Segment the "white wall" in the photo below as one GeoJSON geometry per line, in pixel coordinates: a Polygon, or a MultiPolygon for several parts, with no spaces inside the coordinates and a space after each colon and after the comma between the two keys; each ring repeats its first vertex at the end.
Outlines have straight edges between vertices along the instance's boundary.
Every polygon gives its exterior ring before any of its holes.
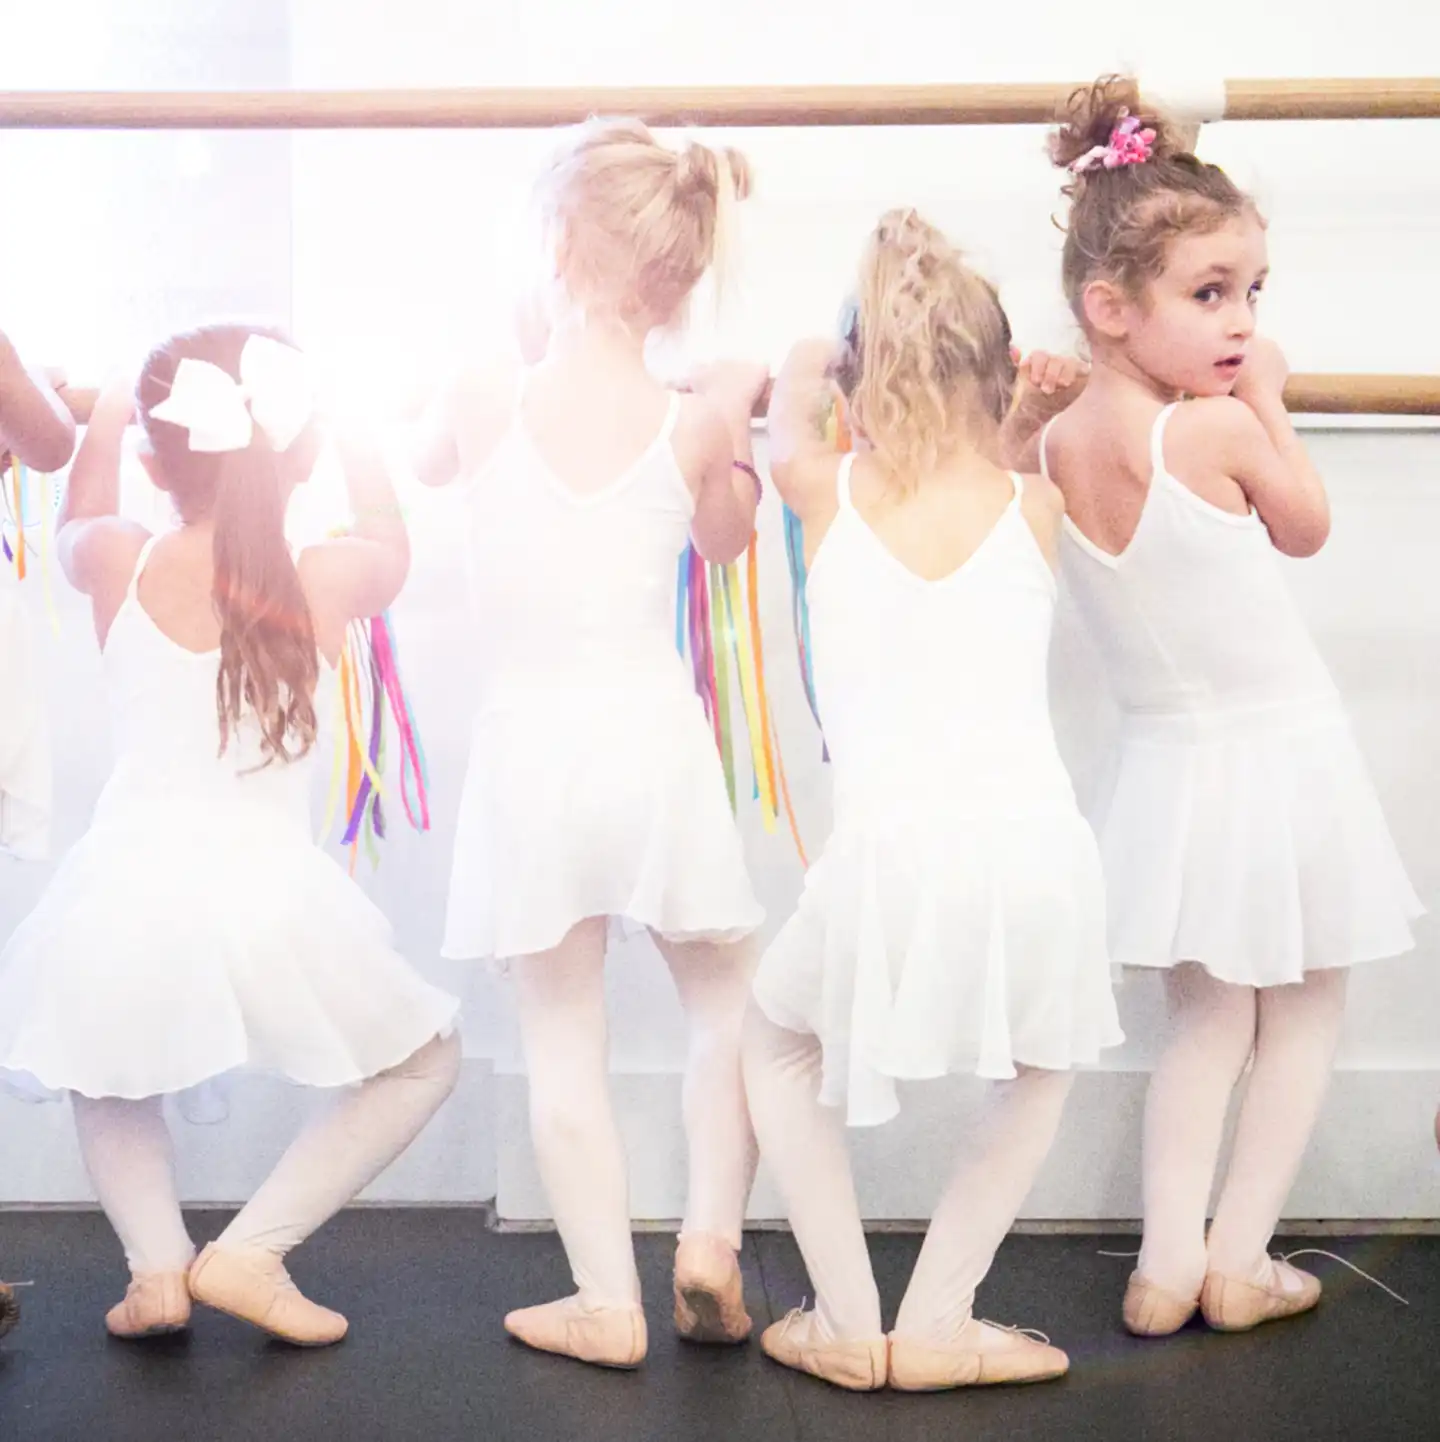
{"type": "MultiPolygon", "coordinates": [[[[288,71],[297,86],[1076,80],[1126,62],[1200,65],[1228,75],[1408,74],[1435,70],[1440,34],[1436,11],[1395,0],[1371,6],[1358,36],[1340,0],[1312,4],[1303,30],[1278,8],[1222,2],[1206,9],[1151,4],[1131,41],[1099,12],[1044,0],[1021,13],[892,0],[880,25],[874,4],[780,5],[735,0],[725,14],[650,0],[606,7],[550,0],[471,6],[424,0],[292,0],[288,71]]],[[[440,133],[297,135],[285,145],[295,321],[305,340],[377,392],[487,346],[514,282],[514,215],[547,136],[440,133]]],[[[700,346],[733,345],[777,360],[795,334],[829,327],[866,226],[885,205],[913,202],[949,228],[996,278],[1026,344],[1063,344],[1070,335],[1055,283],[1057,185],[1035,128],[729,132],[754,161],[760,186],[747,218],[741,302],[700,346]]],[[[1269,212],[1275,273],[1263,316],[1300,370],[1433,370],[1440,301],[1434,275],[1440,212],[1435,122],[1215,126],[1204,147],[1257,186],[1269,212]]],[[[1424,552],[1440,518],[1440,437],[1423,431],[1366,429],[1312,438],[1335,497],[1335,539],[1319,559],[1293,567],[1293,581],[1349,702],[1404,856],[1427,903],[1440,897],[1439,585],[1424,552]]],[[[413,1198],[498,1195],[504,1216],[544,1215],[525,1136],[523,1080],[504,988],[437,957],[454,809],[463,772],[468,695],[458,573],[445,496],[411,499],[417,565],[396,617],[432,767],[437,824],[429,838],[397,835],[372,886],[419,966],[467,996],[467,1091],[380,1191],[413,1198]]],[[[1339,1077],[1292,1212],[1306,1216],[1436,1215],[1427,1123],[1440,1087],[1440,985],[1433,923],[1424,923],[1415,957],[1357,972],[1339,1077]]],[[[634,942],[611,967],[617,1095],[631,1145],[636,1215],[676,1216],[681,1172],[676,1073],[681,1053],[681,1018],[652,950],[634,942]]],[[[1160,1023],[1154,977],[1135,977],[1120,992],[1128,1042],[1079,1088],[1066,1135],[1031,1204],[1032,1215],[1134,1216],[1137,1108],[1160,1023]]],[[[97,668],[78,605],[61,596],[62,636],[43,641],[61,768],[57,843],[77,835],[105,767],[106,744],[93,725],[97,668]]],[[[968,1087],[921,1090],[897,1128],[864,1138],[857,1150],[862,1193],[872,1216],[919,1216],[928,1204],[968,1087]]],[[[782,743],[807,843],[815,849],[828,826],[828,781],[795,672],[773,499],[762,520],[764,602],[782,743]]],[[[234,1196],[278,1145],[291,1104],[272,1090],[239,1087],[226,1129],[188,1131],[183,1146],[193,1196],[234,1196]]],[[[85,1195],[61,1114],[0,1101],[0,1200],[85,1195]]],[[[1103,723],[1074,632],[1064,627],[1057,657],[1057,715],[1082,785],[1103,723]]],[[[746,809],[748,855],[774,928],[792,904],[801,872],[786,837],[764,835],[746,809]]],[[[0,870],[0,936],[32,901],[46,870],[0,870]]],[[[216,276],[247,270],[247,258],[227,252],[216,276]]],[[[90,236],[70,258],[75,265],[106,246],[90,236]]],[[[755,1211],[773,1215],[774,1200],[762,1181],[755,1211]]],[[[84,329],[84,316],[65,316],[66,337],[84,329]]]]}

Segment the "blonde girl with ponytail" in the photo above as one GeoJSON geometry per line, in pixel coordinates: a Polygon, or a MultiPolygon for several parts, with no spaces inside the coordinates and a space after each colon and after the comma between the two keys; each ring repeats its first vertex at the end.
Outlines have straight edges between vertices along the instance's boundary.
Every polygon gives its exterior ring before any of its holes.
{"type": "Polygon", "coordinates": [[[761,924],[715,743],[674,640],[676,566],[688,541],[712,562],[736,559],[752,535],[759,489],[750,448],[750,416],[767,370],[739,364],[711,366],[687,395],[670,391],[646,369],[647,341],[681,325],[698,282],[724,267],[732,208],[750,189],[744,158],[696,143],[672,150],[635,120],[594,120],[567,135],[535,187],[545,241],[546,285],[521,327],[527,370],[458,386],[437,409],[420,473],[433,484],[458,478],[465,488],[474,620],[472,657],[481,688],[455,846],[444,945],[447,956],[503,962],[513,979],[527,1064],[534,1149],[576,1285],[573,1295],[510,1313],[505,1327],[525,1344],[605,1366],[634,1367],[646,1356],[647,1332],[632,1244],[626,1168],[608,1091],[604,964],[612,921],[649,930],[671,970],[690,1028],[683,1106],[689,1149],[689,1196],[674,1266],[674,1319],[681,1336],[696,1342],[740,1343],[749,1333],[737,1258],[755,1151],[743,1090],[738,1049],[750,967],[745,939],[761,924]]]}
{"type": "Polygon", "coordinates": [[[814,1288],[814,1310],[793,1312],[761,1337],[770,1358],[851,1390],[923,1390],[1058,1377],[1069,1367],[1064,1351],[973,1315],[975,1294],[1051,1147],[1075,1068],[1121,1040],[1109,981],[1099,857],[1055,745],[1045,688],[1062,502],[1054,486],[1003,464],[1049,403],[1043,392],[1068,389],[1075,367],[1034,356],[1020,396],[1008,324],[996,294],[942,234],[911,209],[884,214],[868,239],[841,340],[800,343],[778,377],[770,409],[772,477],[803,525],[815,689],[835,774],[835,826],[794,913],[760,961],[745,1041],[746,1082],[761,1149],[778,1182],[814,1288]],[[984,1079],[985,1100],[939,1204],[890,1336],[886,1335],[847,1158],[844,1128],[881,1125],[899,1112],[897,1083],[960,1073],[984,1079]],[[859,444],[838,457],[822,428],[838,389],[859,444]]]}

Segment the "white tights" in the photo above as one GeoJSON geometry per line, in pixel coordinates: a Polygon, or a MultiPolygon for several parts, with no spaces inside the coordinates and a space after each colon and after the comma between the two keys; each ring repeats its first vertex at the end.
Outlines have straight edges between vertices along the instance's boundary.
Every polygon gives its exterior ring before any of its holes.
{"type": "MultiPolygon", "coordinates": [[[[592,1306],[625,1306],[641,1300],[632,1240],[626,1163],[611,1104],[608,1073],[608,1037],[603,985],[607,922],[593,917],[575,926],[555,950],[511,962],[529,1082],[531,1128],[538,1166],[581,1300],[592,1306]]],[[[745,1205],[753,1180],[757,1157],[740,1070],[740,1033],[749,987],[749,949],[742,945],[669,942],[655,938],[672,974],[689,1024],[689,1045],[683,1092],[684,1123],[689,1145],[688,1201],[681,1232],[713,1233],[739,1249],[745,1205]]]]}
{"type": "MultiPolygon", "coordinates": [[[[873,1338],[882,1334],[880,1307],[855,1194],[840,1111],[818,1103],[822,1049],[816,1037],[779,1028],[753,1006],[746,1023],[745,1072],[760,1147],[785,1199],[789,1219],[816,1293],[817,1325],[823,1338],[873,1338]]],[[[942,1346],[956,1338],[971,1316],[975,1292],[1020,1209],[1053,1142],[1071,1083],[1071,1073],[1023,1069],[1014,1081],[991,1083],[979,1123],[962,1147],[955,1171],[936,1209],[896,1320],[896,1334],[942,1346]]]]}
{"type": "MultiPolygon", "coordinates": [[[[218,1239],[225,1249],[261,1251],[281,1259],[351,1200],[409,1146],[453,1089],[461,1063],[459,1037],[434,1038],[402,1063],[341,1094],[333,1106],[302,1130],[265,1182],[218,1239]]],[[[194,1254],[177,1197],[172,1140],[158,1096],[141,1100],[93,1099],[75,1094],[71,1100],[82,1154],[100,1201],[123,1246],[132,1274],[186,1270],[194,1254]]]]}
{"type": "Polygon", "coordinates": [[[1327,1087],[1343,1016],[1347,973],[1344,969],[1311,972],[1302,983],[1259,989],[1217,981],[1198,964],[1186,962],[1166,974],[1173,1035],[1148,1089],[1144,1128],[1144,1235],[1138,1268],[1147,1279],[1184,1297],[1198,1294],[1207,1269],[1262,1281],[1269,1276],[1268,1245],[1317,1119],[1327,1087]],[[1232,1155],[1206,1245],[1205,1219],[1232,1090],[1253,1055],[1251,1073],[1236,1125],[1232,1155]]]}

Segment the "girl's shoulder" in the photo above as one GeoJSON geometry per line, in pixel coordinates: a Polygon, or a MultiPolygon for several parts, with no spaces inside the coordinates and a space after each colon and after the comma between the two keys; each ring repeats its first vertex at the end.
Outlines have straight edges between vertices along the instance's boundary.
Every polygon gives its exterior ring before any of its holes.
{"type": "Polygon", "coordinates": [[[446,396],[446,406],[459,457],[461,475],[471,474],[488,458],[514,418],[526,372],[517,358],[488,358],[463,365],[452,377],[446,396]]]}
{"type": "Polygon", "coordinates": [[[1018,473],[1021,484],[1021,507],[1038,519],[1050,518],[1056,520],[1065,512],[1066,504],[1064,494],[1056,483],[1043,473],[1018,473]]]}
{"type": "Polygon", "coordinates": [[[1233,396],[1187,398],[1171,407],[1162,435],[1157,431],[1155,442],[1157,452],[1162,452],[1168,470],[1177,462],[1224,465],[1237,449],[1250,443],[1264,429],[1252,408],[1233,396]]]}
{"type": "Polygon", "coordinates": [[[1020,474],[1021,487],[1020,512],[1035,538],[1047,562],[1052,568],[1058,563],[1060,532],[1066,509],[1065,496],[1058,486],[1043,474],[1020,474]]]}

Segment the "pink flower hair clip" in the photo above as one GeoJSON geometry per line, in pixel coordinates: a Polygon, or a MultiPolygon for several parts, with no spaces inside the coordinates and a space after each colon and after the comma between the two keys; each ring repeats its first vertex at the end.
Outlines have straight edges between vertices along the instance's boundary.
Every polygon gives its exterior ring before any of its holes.
{"type": "Polygon", "coordinates": [[[1156,132],[1153,128],[1141,128],[1140,119],[1122,110],[1120,120],[1112,131],[1108,144],[1096,146],[1073,162],[1069,167],[1072,173],[1083,173],[1099,165],[1106,169],[1114,169],[1124,166],[1144,163],[1151,158],[1156,132]]]}

